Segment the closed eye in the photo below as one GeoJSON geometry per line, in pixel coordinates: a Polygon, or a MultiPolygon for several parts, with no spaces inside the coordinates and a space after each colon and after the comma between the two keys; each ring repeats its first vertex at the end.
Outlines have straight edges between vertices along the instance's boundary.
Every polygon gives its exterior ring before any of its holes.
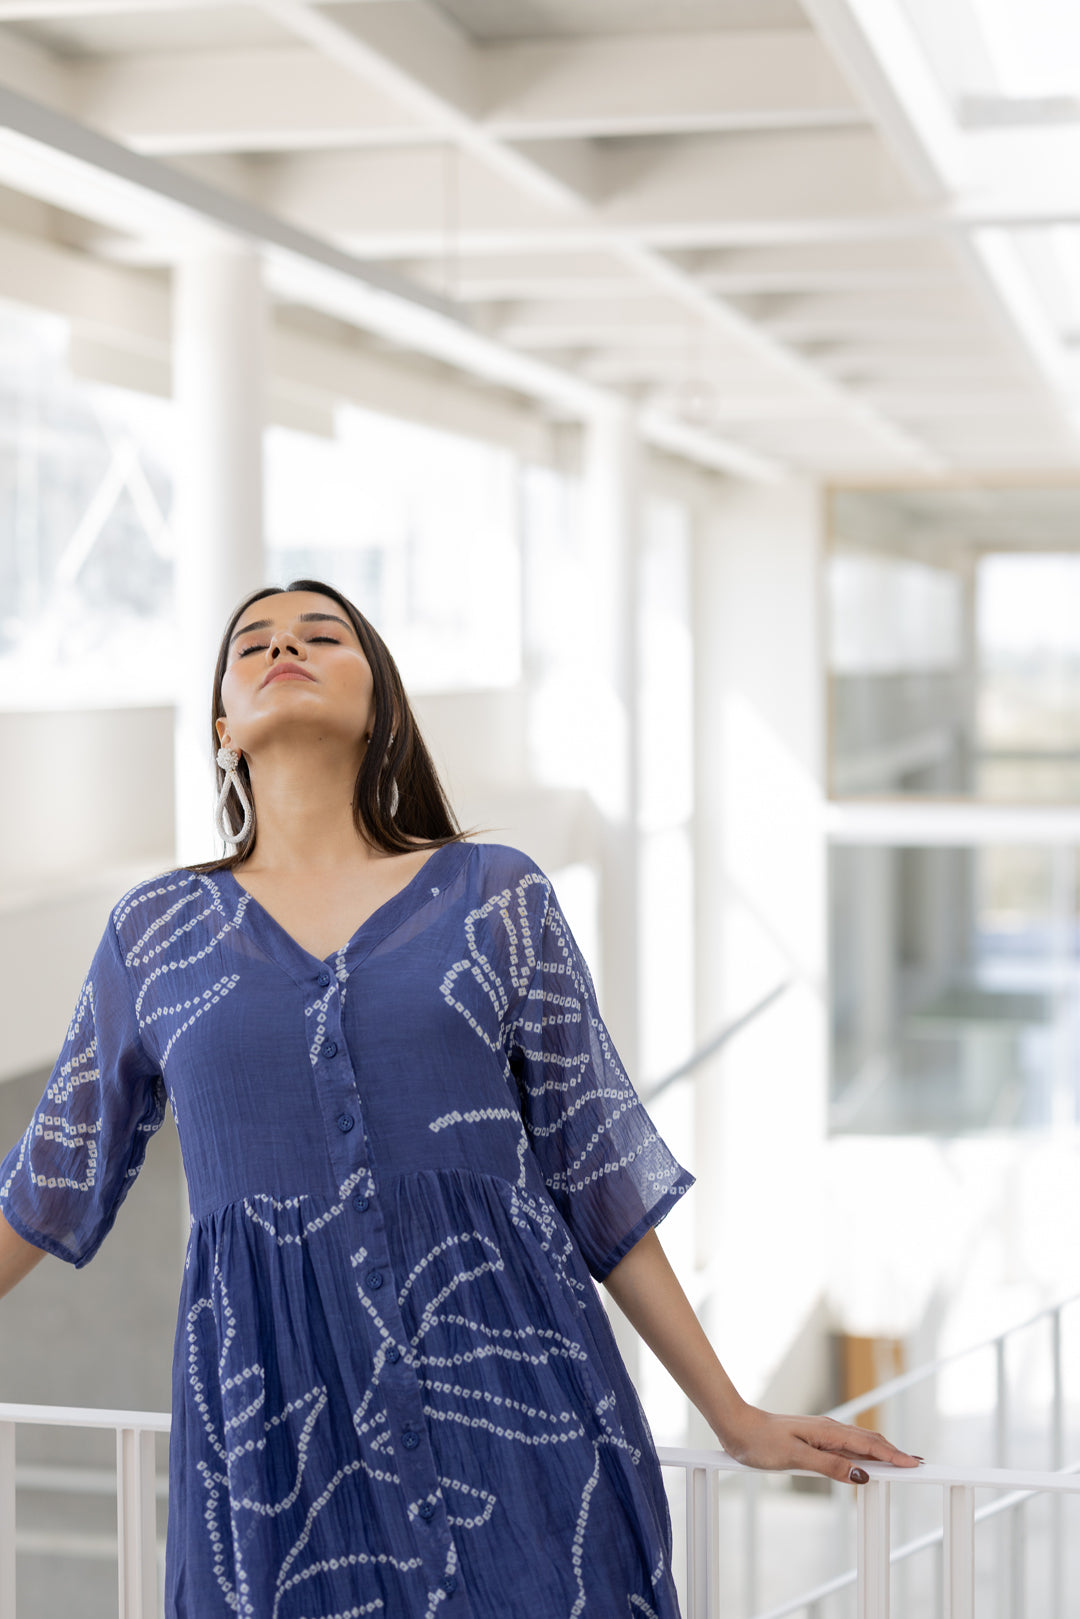
{"type": "MultiPolygon", "coordinates": [[[[238,657],[243,658],[251,652],[259,650],[265,650],[267,643],[254,643],[248,645],[239,652],[238,657]]],[[[337,637],[321,635],[306,638],[311,642],[320,641],[327,642],[331,644],[341,644],[337,637]]]]}

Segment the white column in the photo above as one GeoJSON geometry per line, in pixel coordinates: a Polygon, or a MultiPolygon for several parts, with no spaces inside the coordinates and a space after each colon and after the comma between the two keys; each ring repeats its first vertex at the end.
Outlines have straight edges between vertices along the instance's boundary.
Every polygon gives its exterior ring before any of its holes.
{"type": "MultiPolygon", "coordinates": [[[[602,832],[599,842],[601,971],[598,986],[602,1012],[632,1083],[639,1084],[639,902],[638,815],[639,739],[637,630],[638,624],[639,533],[641,518],[640,441],[633,410],[617,404],[596,414],[586,425],[583,450],[583,533],[595,605],[594,631],[599,675],[594,713],[595,739],[591,793],[600,811],[602,832]]],[[[640,1339],[606,1292],[602,1294],[622,1357],[636,1382],[640,1367],[640,1339]]]]}
{"type": "MultiPolygon", "coordinates": [[[[819,639],[819,540],[816,490],[796,481],[768,488],[721,483],[695,537],[696,1017],[699,1040],[739,1016],[785,979],[794,986],[696,1079],[697,1262],[709,1270],[709,1298],[701,1316],[715,1348],[746,1398],[762,1398],[821,1298],[824,1280],[822,1159],[826,1096],[826,985],[825,840],[823,824],[823,677],[819,639]]],[[[785,1386],[784,1399],[819,1398],[820,1389],[785,1386]]],[[[692,1426],[690,1443],[712,1441],[692,1426]]],[[[797,1370],[816,1370],[800,1354],[797,1370]]]]}
{"type": "Polygon", "coordinates": [[[639,731],[637,639],[640,505],[640,443],[631,409],[615,405],[591,418],[584,437],[583,532],[595,602],[594,630],[599,668],[591,790],[604,823],[600,851],[601,901],[601,997],[604,1016],[631,1079],[637,1082],[639,1045],[638,876],[639,731]]]}
{"type": "Polygon", "coordinates": [[[176,266],[173,285],[174,390],[178,420],[176,527],[176,606],[181,664],[175,723],[176,859],[179,864],[214,859],[223,851],[214,828],[215,774],[211,755],[210,712],[215,657],[227,617],[244,594],[266,582],[262,508],[265,345],[265,306],[258,254],[244,242],[225,238],[194,250],[176,266]]]}

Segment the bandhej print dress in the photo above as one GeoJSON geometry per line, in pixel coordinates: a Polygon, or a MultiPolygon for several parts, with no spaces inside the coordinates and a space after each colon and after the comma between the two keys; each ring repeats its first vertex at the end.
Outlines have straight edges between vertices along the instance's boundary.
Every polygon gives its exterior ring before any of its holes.
{"type": "Polygon", "coordinates": [[[81,1267],[109,1231],[170,1100],[178,1124],[192,1217],[175,1341],[166,1590],[169,1619],[677,1619],[669,1513],[652,1436],[595,1285],[695,1182],[662,1141],[622,1067],[599,1012],[591,977],[544,872],[511,846],[464,842],[445,845],[330,958],[310,956],[227,871],[201,875],[181,868],[137,884],[116,905],[96,951],[51,1079],[28,1129],[0,1166],[0,1209],[23,1238],[81,1267]]]}

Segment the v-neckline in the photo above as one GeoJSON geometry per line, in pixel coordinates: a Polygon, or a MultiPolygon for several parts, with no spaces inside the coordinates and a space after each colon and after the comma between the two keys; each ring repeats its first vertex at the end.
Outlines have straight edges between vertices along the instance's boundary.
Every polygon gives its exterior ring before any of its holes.
{"type": "Polygon", "coordinates": [[[281,938],[306,961],[318,963],[322,967],[332,966],[342,955],[350,951],[363,934],[374,931],[375,924],[383,923],[381,937],[407,914],[422,877],[448,850],[459,849],[467,852],[467,845],[458,842],[441,845],[431,852],[419,868],[407,882],[372,911],[359,925],[347,941],[322,958],[314,957],[236,877],[231,869],[226,868],[220,874],[245,898],[264,928],[270,930],[272,936],[281,938]]]}

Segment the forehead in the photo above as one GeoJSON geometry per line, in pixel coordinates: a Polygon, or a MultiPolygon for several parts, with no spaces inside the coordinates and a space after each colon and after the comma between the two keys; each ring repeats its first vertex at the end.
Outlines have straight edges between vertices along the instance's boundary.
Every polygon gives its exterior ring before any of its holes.
{"type": "Polygon", "coordinates": [[[232,632],[234,636],[250,625],[269,622],[277,628],[299,619],[301,615],[326,614],[340,620],[355,638],[355,632],[349,620],[349,615],[337,600],[317,592],[295,591],[276,593],[253,602],[239,617],[232,632]]]}

